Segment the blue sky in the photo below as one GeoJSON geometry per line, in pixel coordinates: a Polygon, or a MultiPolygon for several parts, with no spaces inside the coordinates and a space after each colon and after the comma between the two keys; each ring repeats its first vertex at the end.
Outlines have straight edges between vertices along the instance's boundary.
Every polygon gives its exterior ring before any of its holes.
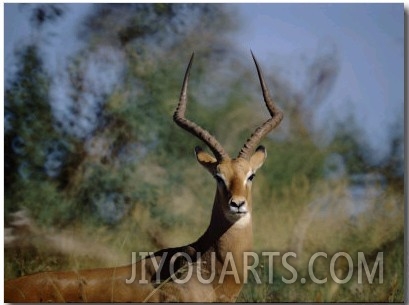
{"type": "Polygon", "coordinates": [[[297,78],[297,71],[302,65],[302,55],[313,56],[322,52],[322,48],[331,47],[336,48],[340,63],[340,70],[333,89],[324,102],[320,113],[321,123],[331,128],[331,120],[346,119],[349,113],[353,112],[370,144],[375,159],[380,159],[388,153],[388,148],[384,144],[390,136],[389,131],[384,127],[391,125],[397,120],[403,121],[404,101],[404,9],[403,4],[264,4],[240,4],[240,11],[246,23],[237,39],[241,48],[246,51],[252,48],[263,63],[279,59],[279,65],[287,69],[286,74],[295,87],[303,81],[297,78]]]}
{"type": "MultiPolygon", "coordinates": [[[[329,48],[336,50],[339,60],[339,73],[332,91],[322,103],[319,115],[321,125],[328,130],[334,127],[333,121],[345,119],[352,111],[357,119],[372,148],[375,159],[380,159],[389,152],[384,144],[390,135],[386,127],[399,120],[403,121],[404,101],[404,15],[403,4],[287,4],[265,3],[262,4],[238,4],[241,29],[233,38],[238,49],[248,56],[249,48],[255,52],[263,66],[273,65],[280,68],[282,75],[296,88],[301,88],[308,77],[304,72],[306,58],[312,58],[329,48]]],[[[69,5],[69,10],[63,21],[49,31],[57,34],[50,40],[47,55],[49,62],[49,69],[56,72],[69,54],[81,46],[77,38],[74,25],[78,23],[90,7],[88,4],[69,5]]],[[[27,21],[27,10],[18,9],[17,5],[5,5],[5,72],[6,80],[13,72],[13,49],[19,44],[32,37],[32,31],[27,21]]]]}

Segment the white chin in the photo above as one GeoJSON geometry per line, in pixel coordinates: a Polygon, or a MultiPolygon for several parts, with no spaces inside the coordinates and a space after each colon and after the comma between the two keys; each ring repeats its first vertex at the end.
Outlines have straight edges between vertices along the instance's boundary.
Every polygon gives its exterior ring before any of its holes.
{"type": "Polygon", "coordinates": [[[228,219],[233,222],[237,222],[242,220],[249,219],[250,217],[250,213],[247,212],[247,210],[244,212],[238,212],[236,208],[236,211],[234,211],[230,210],[227,216],[228,219]]]}
{"type": "Polygon", "coordinates": [[[250,213],[243,213],[237,214],[236,212],[236,219],[234,225],[236,227],[246,226],[251,221],[251,217],[250,213]]]}

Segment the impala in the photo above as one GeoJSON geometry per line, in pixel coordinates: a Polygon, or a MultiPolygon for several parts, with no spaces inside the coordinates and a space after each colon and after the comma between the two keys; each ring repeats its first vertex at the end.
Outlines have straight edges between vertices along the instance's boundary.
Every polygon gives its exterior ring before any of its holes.
{"type": "Polygon", "coordinates": [[[179,101],[173,117],[176,124],[201,140],[211,149],[213,156],[196,146],[195,151],[198,162],[208,170],[217,182],[217,186],[209,226],[202,236],[196,241],[185,246],[160,250],[128,266],[64,272],[43,272],[10,280],[5,283],[5,302],[138,302],[147,301],[151,302],[172,301],[210,301],[214,302],[235,301],[247,277],[248,251],[252,250],[252,201],[251,192],[252,182],[256,172],[262,165],[266,157],[266,149],[262,146],[256,147],[262,138],[282,121],[283,115],[270,96],[257,60],[251,53],[256,67],[265,103],[271,117],[258,127],[241,149],[236,158],[231,158],[217,140],[209,132],[193,122],[185,118],[188,80],[194,56],[192,55],[185,74],[179,101]]]}

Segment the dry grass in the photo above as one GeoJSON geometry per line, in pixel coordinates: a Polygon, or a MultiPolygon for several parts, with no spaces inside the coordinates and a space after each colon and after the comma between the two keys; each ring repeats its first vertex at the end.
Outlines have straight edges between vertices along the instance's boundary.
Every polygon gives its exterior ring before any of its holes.
{"type": "MultiPolygon", "coordinates": [[[[262,175],[258,175],[254,198],[254,217],[255,251],[295,252],[298,258],[287,261],[298,270],[298,280],[292,284],[283,284],[281,277],[290,278],[291,274],[280,265],[280,258],[274,261],[274,284],[268,284],[268,265],[265,261],[257,270],[263,281],[262,285],[251,282],[244,287],[238,301],[265,302],[313,302],[317,301],[344,302],[362,302],[403,301],[403,248],[404,212],[403,195],[387,191],[380,196],[370,197],[367,210],[354,216],[350,215],[351,198],[345,180],[332,183],[323,181],[312,185],[304,177],[298,177],[278,196],[274,191],[269,199],[262,198],[261,191],[267,184],[262,175]],[[328,259],[316,260],[316,274],[318,278],[329,277],[328,263],[334,253],[342,251],[350,254],[356,267],[356,255],[358,251],[364,252],[369,261],[374,261],[374,253],[384,251],[384,284],[357,284],[356,268],[352,280],[347,284],[339,285],[330,280],[326,284],[318,285],[309,280],[304,285],[300,281],[301,276],[308,278],[307,271],[308,261],[312,254],[319,251],[328,252],[328,259]]],[[[185,173],[191,185],[166,193],[159,194],[159,203],[164,204],[163,211],[179,221],[172,224],[164,223],[160,217],[152,217],[148,207],[137,202],[127,218],[116,227],[75,224],[61,231],[50,228],[35,227],[34,233],[18,233],[25,237],[25,242],[7,248],[5,254],[5,277],[10,278],[23,274],[46,270],[81,269],[124,264],[130,261],[132,251],[154,251],[164,247],[177,246],[193,241],[205,230],[209,220],[212,200],[208,195],[214,192],[211,177],[204,175],[200,167],[190,167],[185,173]]],[[[341,278],[345,277],[344,266],[340,263],[336,270],[341,278]]],[[[158,167],[157,174],[167,175],[158,167]]]]}
{"type": "MultiPolygon", "coordinates": [[[[287,260],[298,272],[298,280],[292,284],[284,284],[280,277],[291,278],[291,274],[280,263],[281,256],[275,259],[273,285],[269,284],[266,270],[267,262],[258,270],[264,279],[261,285],[251,283],[244,288],[240,301],[323,302],[373,302],[404,301],[403,285],[404,275],[403,260],[404,243],[403,239],[404,225],[404,203],[402,194],[395,194],[387,190],[380,196],[365,195],[367,208],[364,212],[351,216],[351,205],[357,204],[348,192],[348,185],[344,180],[336,183],[321,182],[313,186],[301,177],[292,183],[281,198],[272,197],[270,203],[265,202],[255,210],[255,250],[260,253],[264,251],[275,251],[283,254],[288,251],[296,252],[297,258],[287,260]],[[384,252],[384,277],[383,284],[366,282],[358,285],[357,272],[357,252],[363,252],[371,269],[378,252],[384,252]],[[336,252],[346,252],[352,257],[354,268],[352,280],[345,284],[337,284],[331,280],[329,264],[332,257],[336,252]],[[308,279],[308,261],[315,252],[326,252],[329,258],[316,259],[314,271],[317,278],[329,278],[326,284],[317,284],[308,279]],[[305,285],[299,280],[303,277],[307,279],[305,285]],[[269,203],[271,212],[266,214],[269,203]]],[[[335,272],[340,279],[345,278],[348,272],[346,261],[339,259],[335,265],[335,272]]]]}

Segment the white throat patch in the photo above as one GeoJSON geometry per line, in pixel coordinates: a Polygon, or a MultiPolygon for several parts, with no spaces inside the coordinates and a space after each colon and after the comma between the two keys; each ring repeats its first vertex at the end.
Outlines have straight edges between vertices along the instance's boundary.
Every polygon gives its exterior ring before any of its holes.
{"type": "Polygon", "coordinates": [[[235,227],[239,228],[247,226],[251,221],[251,213],[248,212],[237,220],[233,225],[233,227],[235,227]]]}

